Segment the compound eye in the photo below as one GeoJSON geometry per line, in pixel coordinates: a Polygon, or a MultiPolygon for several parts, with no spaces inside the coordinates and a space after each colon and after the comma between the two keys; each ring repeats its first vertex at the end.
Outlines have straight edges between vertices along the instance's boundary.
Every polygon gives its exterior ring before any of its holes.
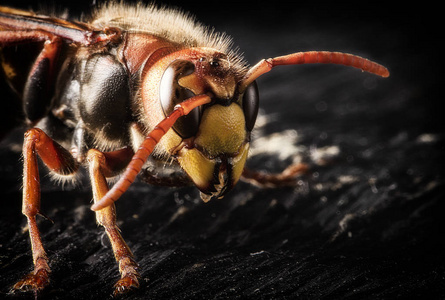
{"type": "Polygon", "coordinates": [[[259,107],[259,96],[258,89],[256,81],[254,81],[247,87],[244,93],[243,97],[243,101],[242,105],[245,118],[246,126],[247,131],[252,131],[255,124],[258,113],[259,107]]]}
{"type": "MultiPolygon", "coordinates": [[[[177,60],[172,62],[165,71],[161,79],[160,86],[160,100],[163,111],[166,117],[171,113],[176,105],[196,95],[190,90],[179,85],[178,80],[182,77],[192,74],[194,71],[195,67],[192,62],[184,60],[177,60]]],[[[201,110],[199,106],[191,111],[188,115],[180,117],[173,126],[173,130],[184,139],[197,135],[196,134],[199,127],[201,116],[201,110]]]]}

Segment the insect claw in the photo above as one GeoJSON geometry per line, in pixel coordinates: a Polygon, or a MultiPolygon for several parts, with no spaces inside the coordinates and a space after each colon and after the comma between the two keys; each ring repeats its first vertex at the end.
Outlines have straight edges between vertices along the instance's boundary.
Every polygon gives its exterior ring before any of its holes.
{"type": "Polygon", "coordinates": [[[115,297],[126,293],[134,289],[140,288],[139,287],[139,282],[137,278],[134,274],[130,274],[120,279],[114,286],[113,297],[115,297]]]}
{"type": "Polygon", "coordinates": [[[24,277],[14,285],[10,291],[10,293],[21,292],[31,292],[33,291],[36,295],[40,291],[44,289],[49,283],[49,271],[42,269],[34,273],[30,273],[24,277]]]}

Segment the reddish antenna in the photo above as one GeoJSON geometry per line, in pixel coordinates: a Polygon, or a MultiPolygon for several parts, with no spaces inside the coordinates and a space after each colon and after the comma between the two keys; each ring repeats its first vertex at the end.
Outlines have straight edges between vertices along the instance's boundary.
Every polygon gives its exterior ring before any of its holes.
{"type": "Polygon", "coordinates": [[[359,56],[340,52],[318,51],[310,51],[306,52],[299,52],[287,55],[262,60],[254,66],[250,68],[246,75],[244,77],[241,83],[241,91],[243,91],[246,87],[263,74],[269,72],[274,67],[281,65],[287,65],[310,64],[316,63],[333,64],[337,64],[354,67],[383,77],[388,77],[389,73],[388,69],[381,65],[359,56]]]}
{"type": "Polygon", "coordinates": [[[91,210],[96,211],[102,209],[110,205],[119,199],[122,194],[127,190],[134,181],[140,171],[156,145],[166,132],[171,128],[178,118],[189,113],[193,109],[198,106],[210,103],[211,99],[208,95],[198,95],[184,101],[176,106],[173,112],[156,126],[148,135],[142,143],[124,172],[122,176],[105,195],[105,196],[96,203],[92,205],[91,210]]]}

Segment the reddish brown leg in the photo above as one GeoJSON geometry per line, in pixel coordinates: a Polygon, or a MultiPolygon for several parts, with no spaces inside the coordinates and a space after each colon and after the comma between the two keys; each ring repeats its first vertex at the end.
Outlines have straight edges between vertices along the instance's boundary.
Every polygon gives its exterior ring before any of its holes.
{"type": "Polygon", "coordinates": [[[36,222],[36,215],[40,213],[40,187],[37,157],[37,153],[48,168],[57,173],[63,175],[75,174],[78,166],[69,152],[56,143],[43,132],[39,129],[34,128],[29,130],[25,134],[25,138],[23,148],[24,163],[23,182],[23,197],[22,212],[27,218],[34,265],[34,271],[15,284],[13,290],[30,291],[39,291],[49,284],[49,277],[50,269],[48,263],[48,259],[42,243],[41,237],[36,222]]]}
{"type": "Polygon", "coordinates": [[[245,181],[257,186],[269,188],[284,186],[292,186],[296,184],[296,177],[300,175],[304,174],[308,172],[308,165],[301,163],[296,163],[298,164],[293,164],[286,168],[283,172],[276,174],[271,174],[263,172],[255,171],[250,170],[246,168],[243,171],[241,179],[245,181]]]}
{"type": "MultiPolygon", "coordinates": [[[[123,293],[133,288],[138,288],[139,284],[138,280],[139,274],[137,270],[138,266],[134,260],[132,252],[123,239],[116,224],[116,218],[115,205],[112,204],[96,212],[96,219],[99,224],[103,226],[110,240],[116,261],[118,262],[121,279],[115,285],[114,295],[123,293]]],[[[129,149],[125,149],[109,153],[103,153],[93,149],[88,151],[87,158],[89,164],[90,180],[92,184],[94,201],[95,203],[103,197],[107,193],[109,189],[106,178],[113,176],[114,170],[119,169],[118,165],[126,165],[134,153],[129,149]]]]}

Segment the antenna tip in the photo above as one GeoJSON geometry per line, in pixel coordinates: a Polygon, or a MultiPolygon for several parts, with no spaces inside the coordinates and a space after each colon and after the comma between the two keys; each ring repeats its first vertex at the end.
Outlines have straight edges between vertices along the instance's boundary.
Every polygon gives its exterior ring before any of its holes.
{"type": "Polygon", "coordinates": [[[384,70],[382,74],[380,75],[384,78],[386,78],[390,76],[390,73],[388,69],[386,68],[384,68],[384,70]]]}

